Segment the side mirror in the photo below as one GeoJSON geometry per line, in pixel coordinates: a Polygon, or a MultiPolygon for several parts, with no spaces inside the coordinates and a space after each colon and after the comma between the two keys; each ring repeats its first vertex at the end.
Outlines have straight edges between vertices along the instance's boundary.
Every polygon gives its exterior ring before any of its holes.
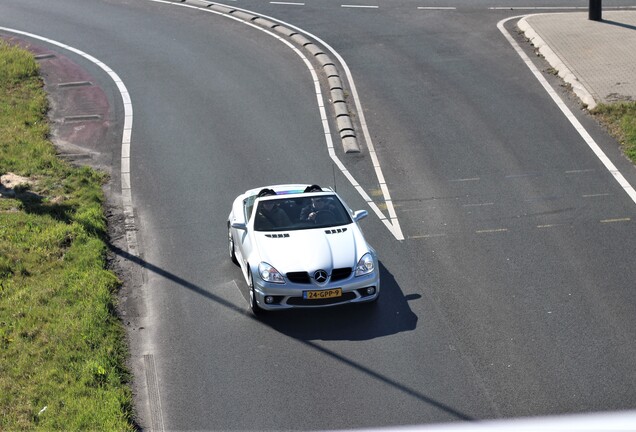
{"type": "Polygon", "coordinates": [[[354,221],[357,222],[364,218],[368,216],[368,212],[365,210],[359,210],[354,212],[353,217],[354,221]]]}
{"type": "Polygon", "coordinates": [[[239,222],[232,222],[231,225],[232,228],[242,230],[247,230],[247,227],[245,223],[239,222]]]}

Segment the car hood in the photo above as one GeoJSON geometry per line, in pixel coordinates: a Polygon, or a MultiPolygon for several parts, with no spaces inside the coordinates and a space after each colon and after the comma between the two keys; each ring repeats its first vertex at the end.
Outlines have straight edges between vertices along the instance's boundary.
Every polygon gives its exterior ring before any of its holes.
{"type": "Polygon", "coordinates": [[[343,227],[290,231],[282,233],[273,233],[257,232],[256,241],[261,260],[273,266],[281,273],[304,271],[311,272],[320,269],[330,271],[335,268],[354,267],[361,256],[367,252],[367,246],[355,224],[343,227]]]}

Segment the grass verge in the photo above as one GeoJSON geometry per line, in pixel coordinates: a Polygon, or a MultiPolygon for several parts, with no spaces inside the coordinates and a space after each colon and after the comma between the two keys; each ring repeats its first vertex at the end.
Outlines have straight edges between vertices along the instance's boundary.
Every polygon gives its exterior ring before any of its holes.
{"type": "Polygon", "coordinates": [[[105,175],[92,169],[73,167],[58,158],[55,149],[48,139],[47,101],[38,72],[38,66],[31,54],[0,41],[0,175],[11,173],[24,179],[21,184],[1,189],[0,208],[0,430],[60,429],[65,430],[135,430],[132,418],[132,396],[128,382],[129,376],[125,366],[127,356],[124,331],[114,312],[115,293],[119,286],[117,277],[106,269],[107,231],[102,205],[105,175]]]}
{"type": "Polygon", "coordinates": [[[633,163],[636,163],[636,102],[622,102],[613,104],[599,104],[592,112],[606,128],[613,137],[615,137],[620,144],[623,152],[633,163]]]}

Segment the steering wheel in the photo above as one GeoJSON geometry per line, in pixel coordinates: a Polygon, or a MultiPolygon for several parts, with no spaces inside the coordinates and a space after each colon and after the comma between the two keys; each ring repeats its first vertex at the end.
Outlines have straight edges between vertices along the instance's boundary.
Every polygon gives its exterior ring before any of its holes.
{"type": "Polygon", "coordinates": [[[314,219],[314,223],[317,224],[322,224],[326,223],[333,222],[336,220],[334,213],[328,210],[320,210],[316,212],[314,219]]]}

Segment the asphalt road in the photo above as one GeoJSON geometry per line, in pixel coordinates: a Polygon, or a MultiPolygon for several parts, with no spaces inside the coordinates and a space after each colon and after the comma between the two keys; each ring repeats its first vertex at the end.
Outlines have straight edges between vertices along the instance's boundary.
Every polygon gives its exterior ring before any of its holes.
{"type": "MultiPolygon", "coordinates": [[[[384,293],[376,308],[345,308],[271,315],[260,321],[249,315],[241,272],[226,257],[225,221],[235,195],[259,184],[286,182],[333,184],[354,209],[366,207],[364,201],[334,168],[326,149],[311,75],[294,51],[257,30],[224,17],[146,0],[80,1],[4,0],[0,6],[0,24],[58,40],[94,55],[118,73],[130,92],[134,109],[131,170],[140,249],[139,274],[144,276],[129,317],[141,425],[169,430],[209,430],[322,429],[378,426],[626,409],[636,407],[636,304],[633,253],[636,249],[636,207],[590,151],[496,28],[497,21],[526,11],[489,10],[485,2],[434,3],[457,9],[423,10],[417,2],[374,3],[378,8],[352,8],[330,1],[300,6],[242,0],[233,5],[274,16],[315,34],[337,50],[351,69],[405,238],[398,242],[373,214],[362,223],[369,242],[380,252],[384,293]]],[[[617,153],[614,142],[559,89],[589,132],[635,185],[635,171],[617,153]]],[[[370,194],[378,187],[367,153],[340,157],[370,194]]],[[[93,74],[113,102],[113,128],[124,124],[114,83],[84,59],[66,53],[93,74]]],[[[501,3],[521,7],[519,0],[501,3]]]]}

